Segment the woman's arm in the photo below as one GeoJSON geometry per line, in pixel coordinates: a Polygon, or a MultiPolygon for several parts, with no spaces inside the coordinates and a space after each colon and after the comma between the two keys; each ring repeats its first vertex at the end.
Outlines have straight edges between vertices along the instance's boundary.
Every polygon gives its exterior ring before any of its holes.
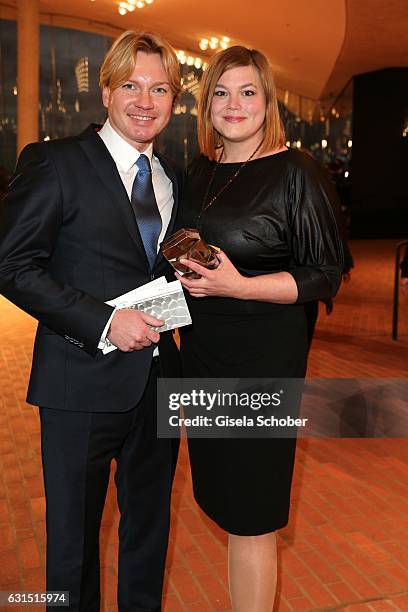
{"type": "Polygon", "coordinates": [[[182,259],[181,263],[201,276],[201,278],[195,279],[185,278],[176,273],[177,277],[192,296],[197,297],[213,296],[224,297],[232,297],[238,299],[267,301],[286,304],[295,303],[298,297],[297,285],[292,275],[287,272],[282,272],[252,277],[244,277],[234,266],[225,253],[221,252],[217,255],[220,261],[219,267],[214,270],[209,270],[190,260],[182,259]]]}

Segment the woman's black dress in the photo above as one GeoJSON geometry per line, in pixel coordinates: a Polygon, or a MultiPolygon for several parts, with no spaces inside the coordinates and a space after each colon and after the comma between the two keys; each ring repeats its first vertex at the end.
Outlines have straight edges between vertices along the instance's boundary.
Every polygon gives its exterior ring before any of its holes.
{"type": "MultiPolygon", "coordinates": [[[[299,292],[298,303],[290,305],[216,297],[194,298],[187,296],[193,324],[180,330],[183,376],[198,378],[244,377],[249,378],[304,377],[306,368],[307,336],[303,302],[331,297],[337,290],[341,276],[342,249],[330,203],[332,195],[329,184],[314,161],[300,151],[286,150],[280,153],[250,161],[201,218],[200,233],[207,242],[221,247],[241,273],[248,276],[288,271],[294,276],[299,292]]],[[[290,493],[295,451],[295,439],[193,439],[189,438],[189,449],[195,499],[205,513],[228,532],[240,535],[257,535],[273,531],[286,525],[288,518],[290,493]]],[[[215,164],[202,156],[189,169],[177,227],[197,227],[197,221],[215,164]]],[[[207,199],[217,193],[240,164],[227,163],[218,165],[207,199]]]]}

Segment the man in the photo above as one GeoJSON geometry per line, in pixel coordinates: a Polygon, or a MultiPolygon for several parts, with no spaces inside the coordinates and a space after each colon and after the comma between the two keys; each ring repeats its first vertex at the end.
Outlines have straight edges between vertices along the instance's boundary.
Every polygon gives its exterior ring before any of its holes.
{"type": "Polygon", "coordinates": [[[70,610],[92,612],[99,610],[99,531],[112,459],[117,461],[116,482],[120,512],[118,600],[120,612],[155,611],[161,609],[161,594],[168,534],[170,493],[176,454],[173,441],[156,439],[156,379],[159,372],[171,377],[179,357],[170,332],[160,335],[151,328],[163,322],[135,310],[115,310],[104,302],[168,273],[170,280],[175,280],[157,246],[173,230],[179,187],[178,178],[164,157],[153,151],[153,139],[167,125],[180,84],[178,61],[171,47],[157,35],[126,32],[115,42],[105,58],[100,74],[103,101],[110,117],[101,129],[91,125],[81,136],[29,145],[22,153],[0,216],[0,289],[7,298],[39,320],[27,401],[40,407],[43,467],[47,507],[47,589],[70,591],[70,610]],[[105,355],[101,352],[106,337],[119,349],[105,355]],[[160,363],[154,354],[159,343],[160,363]]]}

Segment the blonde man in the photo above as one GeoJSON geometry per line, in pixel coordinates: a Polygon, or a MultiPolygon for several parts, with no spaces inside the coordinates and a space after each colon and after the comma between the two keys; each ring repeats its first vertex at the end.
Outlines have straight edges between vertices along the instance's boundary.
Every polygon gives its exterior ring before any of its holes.
{"type": "Polygon", "coordinates": [[[173,166],[153,149],[153,139],[168,123],[180,83],[178,63],[172,48],[158,35],[126,32],[115,42],[105,58],[100,74],[103,101],[109,116],[103,127],[92,125],[79,136],[29,145],[20,155],[14,180],[0,212],[0,292],[39,321],[27,401],[40,407],[43,466],[47,507],[47,590],[70,591],[70,610],[92,612],[100,610],[99,559],[99,532],[112,459],[116,459],[116,485],[121,516],[119,529],[118,606],[120,612],[160,611],[169,519],[170,491],[177,451],[172,441],[156,439],[156,380],[159,373],[176,374],[177,352],[170,333],[157,334],[152,327],[163,323],[138,311],[115,310],[105,302],[168,272],[174,278],[158,251],[158,244],[173,231],[180,182],[173,166]],[[104,356],[101,351],[107,338],[119,349],[104,356]]]}

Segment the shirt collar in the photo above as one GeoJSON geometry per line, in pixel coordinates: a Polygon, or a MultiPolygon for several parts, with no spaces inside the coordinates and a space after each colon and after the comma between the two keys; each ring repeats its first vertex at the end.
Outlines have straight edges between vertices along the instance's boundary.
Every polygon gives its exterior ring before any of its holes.
{"type": "MultiPolygon", "coordinates": [[[[115,129],[111,125],[108,118],[98,133],[107,147],[117,166],[124,171],[130,171],[141,154],[138,150],[121,137],[115,129]]],[[[143,153],[148,157],[152,169],[153,171],[152,157],[153,159],[153,145],[151,142],[143,153]]]]}

